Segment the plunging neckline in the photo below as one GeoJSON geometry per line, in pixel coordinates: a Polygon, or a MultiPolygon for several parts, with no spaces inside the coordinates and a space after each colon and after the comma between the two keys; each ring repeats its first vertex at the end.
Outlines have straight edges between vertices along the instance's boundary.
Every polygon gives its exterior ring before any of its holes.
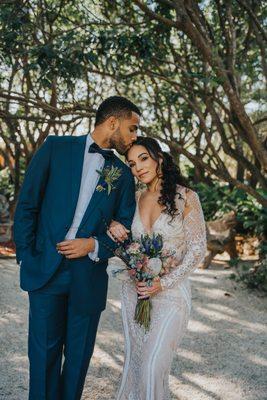
{"type": "Polygon", "coordinates": [[[141,192],[137,199],[137,210],[139,217],[141,223],[145,233],[149,235],[151,235],[153,233],[153,229],[155,225],[161,217],[163,215],[162,210],[159,215],[155,220],[151,226],[150,230],[147,230],[145,226],[141,217],[141,215],[139,205],[139,201],[142,194],[141,192]]]}

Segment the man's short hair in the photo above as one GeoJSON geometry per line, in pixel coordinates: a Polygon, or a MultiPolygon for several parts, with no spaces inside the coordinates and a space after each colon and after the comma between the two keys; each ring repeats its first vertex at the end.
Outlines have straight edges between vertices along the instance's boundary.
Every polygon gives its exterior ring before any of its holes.
{"type": "Polygon", "coordinates": [[[136,105],[126,98],[119,96],[111,96],[103,101],[100,105],[96,113],[95,126],[96,126],[102,123],[107,119],[112,116],[119,118],[123,117],[124,118],[131,118],[132,111],[141,116],[141,111],[136,105]]]}

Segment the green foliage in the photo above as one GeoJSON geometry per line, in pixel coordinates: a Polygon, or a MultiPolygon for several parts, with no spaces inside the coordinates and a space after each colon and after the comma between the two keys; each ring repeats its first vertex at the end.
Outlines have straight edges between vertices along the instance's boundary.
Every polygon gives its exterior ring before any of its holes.
{"type": "Polygon", "coordinates": [[[84,10],[81,10],[77,1],[72,1],[64,2],[57,0],[53,1],[47,1],[43,9],[40,4],[34,3],[28,4],[23,7],[18,7],[15,1],[3,5],[0,10],[0,57],[5,61],[6,65],[11,65],[18,61],[23,65],[24,71],[28,73],[33,72],[38,73],[39,77],[38,82],[42,84],[44,88],[49,87],[55,78],[59,78],[70,87],[74,86],[75,79],[80,79],[86,75],[88,65],[94,65],[97,57],[95,53],[94,41],[96,29],[95,27],[87,32],[79,27],[91,22],[84,10]]]}
{"type": "Polygon", "coordinates": [[[230,278],[238,282],[244,283],[248,288],[253,289],[257,289],[261,291],[267,292],[267,253],[256,265],[252,266],[245,262],[237,259],[232,265],[236,268],[236,273],[231,274],[230,278]]]}
{"type": "Polygon", "coordinates": [[[267,210],[261,205],[251,196],[244,192],[236,188],[231,189],[227,184],[223,186],[217,182],[213,182],[211,186],[201,182],[193,186],[199,194],[206,220],[213,220],[221,217],[226,213],[230,211],[235,211],[238,223],[236,229],[238,233],[249,235],[258,236],[261,241],[259,250],[260,261],[253,266],[238,258],[229,260],[229,264],[233,267],[235,271],[230,278],[243,283],[249,288],[254,289],[258,289],[262,291],[267,291],[267,246],[264,240],[267,227],[267,210]]]}
{"type": "Polygon", "coordinates": [[[263,235],[267,228],[267,210],[254,199],[253,197],[241,190],[236,188],[231,189],[228,185],[222,186],[219,182],[215,182],[210,186],[204,183],[195,184],[195,188],[199,195],[203,206],[203,209],[206,220],[214,220],[220,218],[226,213],[234,210],[236,213],[238,223],[237,227],[237,231],[242,234],[263,235]]]}
{"type": "Polygon", "coordinates": [[[0,194],[2,194],[6,196],[9,201],[12,201],[14,197],[14,186],[8,172],[9,172],[8,169],[5,169],[0,171],[0,194]]]}

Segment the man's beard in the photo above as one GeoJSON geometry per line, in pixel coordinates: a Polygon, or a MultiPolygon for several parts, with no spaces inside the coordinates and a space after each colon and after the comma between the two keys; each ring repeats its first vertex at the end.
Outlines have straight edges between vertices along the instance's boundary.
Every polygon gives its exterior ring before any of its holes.
{"type": "Polygon", "coordinates": [[[110,148],[114,148],[119,154],[124,155],[127,151],[129,147],[130,146],[126,146],[121,136],[121,133],[119,129],[116,130],[113,135],[109,140],[110,148]]]}

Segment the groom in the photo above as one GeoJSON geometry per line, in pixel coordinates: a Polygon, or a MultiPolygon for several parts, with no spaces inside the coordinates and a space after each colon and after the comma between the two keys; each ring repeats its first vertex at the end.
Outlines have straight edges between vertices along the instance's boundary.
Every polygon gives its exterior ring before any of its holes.
{"type": "Polygon", "coordinates": [[[107,262],[116,246],[106,233],[107,227],[113,218],[130,229],[135,208],[134,181],[129,169],[110,149],[115,148],[120,154],[124,154],[136,139],[141,111],[132,103],[124,97],[114,96],[105,100],[97,111],[94,131],[90,134],[77,137],[69,136],[65,137],[49,136],[34,156],[27,170],[17,206],[14,221],[14,236],[17,252],[17,261],[20,265],[21,288],[29,293],[30,310],[29,315],[29,339],[30,383],[29,400],[76,400],[81,398],[85,378],[93,351],[99,318],[106,305],[107,285],[108,278],[106,272],[107,262]],[[62,367],[62,356],[64,348],[64,363],[62,367]]]}

